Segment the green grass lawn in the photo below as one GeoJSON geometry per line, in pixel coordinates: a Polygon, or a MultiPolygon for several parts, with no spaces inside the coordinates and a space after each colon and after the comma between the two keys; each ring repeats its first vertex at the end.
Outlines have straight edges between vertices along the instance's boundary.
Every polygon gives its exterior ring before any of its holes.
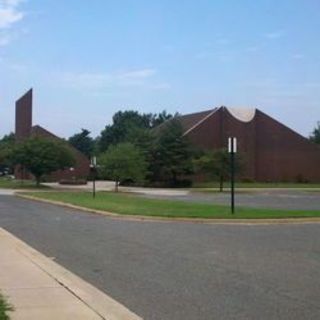
{"type": "Polygon", "coordinates": [[[6,301],[4,297],[3,297],[0,292],[0,320],[8,320],[10,319],[8,315],[7,314],[8,311],[12,311],[13,310],[12,306],[9,305],[6,301]]]}
{"type": "Polygon", "coordinates": [[[49,187],[45,186],[39,185],[41,186],[37,188],[37,187],[34,181],[26,180],[11,180],[4,178],[0,178],[0,188],[11,189],[42,189],[47,188],[49,187]]]}
{"type": "Polygon", "coordinates": [[[301,217],[320,217],[320,211],[299,211],[285,210],[265,209],[243,208],[237,208],[235,214],[231,215],[229,206],[194,203],[189,203],[181,201],[149,199],[127,194],[120,193],[118,194],[110,192],[99,192],[94,200],[91,194],[86,192],[33,192],[27,194],[39,198],[53,200],[67,203],[87,208],[122,214],[167,217],[211,218],[225,218],[229,219],[234,218],[278,218],[301,217]]]}
{"type": "MultiPolygon", "coordinates": [[[[277,183],[257,182],[236,182],[236,187],[239,188],[320,188],[320,183],[289,183],[281,182],[277,183]]],[[[193,188],[219,188],[219,183],[217,182],[204,182],[200,183],[194,183],[193,188]]],[[[228,188],[230,187],[230,183],[229,182],[225,182],[224,184],[224,188],[228,188]]]]}

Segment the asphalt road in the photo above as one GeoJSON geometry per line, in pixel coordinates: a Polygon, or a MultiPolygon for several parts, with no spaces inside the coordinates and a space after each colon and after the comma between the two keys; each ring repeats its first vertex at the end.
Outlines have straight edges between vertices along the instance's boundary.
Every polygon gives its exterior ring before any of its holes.
{"type": "MultiPolygon", "coordinates": [[[[320,210],[320,191],[285,190],[280,190],[275,189],[275,190],[244,191],[237,192],[235,198],[236,206],[259,208],[288,209],[291,210],[320,210]]],[[[227,192],[222,193],[216,192],[192,192],[186,195],[163,195],[147,194],[141,195],[142,197],[166,199],[187,201],[188,202],[196,202],[217,204],[230,205],[230,194],[227,192]]]]}
{"type": "Polygon", "coordinates": [[[48,256],[55,257],[56,261],[82,277],[128,307],[139,315],[149,320],[196,320],[227,319],[248,320],[252,319],[267,320],[277,319],[304,320],[320,319],[320,224],[282,225],[210,225],[174,222],[170,223],[124,221],[77,211],[2,195],[0,199],[0,225],[48,256]]]}

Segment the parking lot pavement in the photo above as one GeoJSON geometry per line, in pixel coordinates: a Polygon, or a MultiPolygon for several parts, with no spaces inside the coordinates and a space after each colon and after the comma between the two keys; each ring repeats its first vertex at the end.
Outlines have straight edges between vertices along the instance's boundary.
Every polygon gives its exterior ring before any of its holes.
{"type": "Polygon", "coordinates": [[[214,225],[174,222],[143,222],[120,220],[7,196],[0,196],[0,225],[29,244],[100,289],[146,320],[209,320],[213,319],[226,320],[234,319],[241,320],[255,319],[264,320],[316,320],[320,319],[320,224],[250,225],[214,225]]]}
{"type": "MultiPolygon", "coordinates": [[[[245,207],[264,208],[284,209],[293,210],[320,210],[320,191],[286,190],[264,190],[260,191],[255,190],[249,191],[251,190],[242,191],[240,190],[235,196],[236,205],[245,207]]],[[[186,195],[177,195],[147,194],[142,195],[142,197],[180,200],[190,202],[197,202],[228,205],[230,204],[230,195],[227,191],[222,193],[216,192],[191,192],[186,195]]]]}

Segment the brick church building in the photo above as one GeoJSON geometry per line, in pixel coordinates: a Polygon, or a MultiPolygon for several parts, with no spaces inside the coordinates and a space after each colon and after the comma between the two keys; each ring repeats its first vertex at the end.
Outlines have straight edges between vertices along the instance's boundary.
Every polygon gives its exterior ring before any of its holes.
{"type": "MultiPolygon", "coordinates": [[[[62,139],[42,127],[38,125],[32,126],[32,109],[33,93],[31,88],[29,91],[24,94],[21,98],[16,101],[15,135],[16,142],[20,142],[27,138],[32,136],[50,138],[60,140],[62,139]]],[[[75,158],[76,163],[74,167],[69,169],[56,171],[46,178],[51,181],[59,181],[65,179],[72,179],[77,178],[85,179],[88,177],[90,170],[90,161],[86,156],[69,144],[68,147],[73,154],[75,158]]],[[[29,174],[20,168],[16,168],[15,173],[15,177],[18,179],[26,179],[31,178],[29,174]]]]}
{"type": "Polygon", "coordinates": [[[178,117],[184,129],[184,133],[195,146],[205,150],[211,150],[227,148],[228,137],[236,137],[238,141],[238,150],[243,155],[246,166],[245,172],[242,176],[254,181],[267,182],[320,182],[320,145],[314,144],[304,137],[257,109],[241,109],[229,108],[222,106],[222,107],[202,112],[185,115],[178,117]]]}
{"type": "MultiPolygon", "coordinates": [[[[204,150],[215,150],[227,147],[228,137],[236,137],[238,141],[238,149],[245,161],[245,171],[242,176],[253,181],[268,182],[320,182],[320,147],[264,113],[257,109],[242,109],[228,108],[224,106],[210,110],[177,117],[184,130],[184,134],[197,147],[204,150]]],[[[29,91],[16,101],[16,118],[15,135],[18,142],[31,136],[37,136],[61,139],[39,125],[32,126],[32,90],[29,91]]],[[[90,169],[89,159],[70,145],[69,147],[76,159],[76,164],[72,170],[62,170],[55,172],[49,176],[49,180],[58,181],[62,179],[81,178],[88,177],[90,169]]],[[[18,179],[25,177],[24,173],[17,169],[15,173],[18,179]]]]}

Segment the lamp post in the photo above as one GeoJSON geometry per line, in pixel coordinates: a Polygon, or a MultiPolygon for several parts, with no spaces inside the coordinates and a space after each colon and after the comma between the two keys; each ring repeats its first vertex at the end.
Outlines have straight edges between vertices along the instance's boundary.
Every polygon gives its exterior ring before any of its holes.
{"type": "Polygon", "coordinates": [[[229,137],[228,140],[228,151],[230,155],[230,162],[231,182],[231,213],[234,214],[235,204],[235,194],[234,190],[235,170],[235,154],[237,151],[237,139],[234,137],[229,137]]]}
{"type": "Polygon", "coordinates": [[[92,189],[93,187],[92,192],[93,198],[95,198],[96,194],[96,184],[95,186],[96,179],[96,175],[97,165],[96,158],[94,155],[91,159],[90,168],[90,170],[92,174],[92,189]]]}

